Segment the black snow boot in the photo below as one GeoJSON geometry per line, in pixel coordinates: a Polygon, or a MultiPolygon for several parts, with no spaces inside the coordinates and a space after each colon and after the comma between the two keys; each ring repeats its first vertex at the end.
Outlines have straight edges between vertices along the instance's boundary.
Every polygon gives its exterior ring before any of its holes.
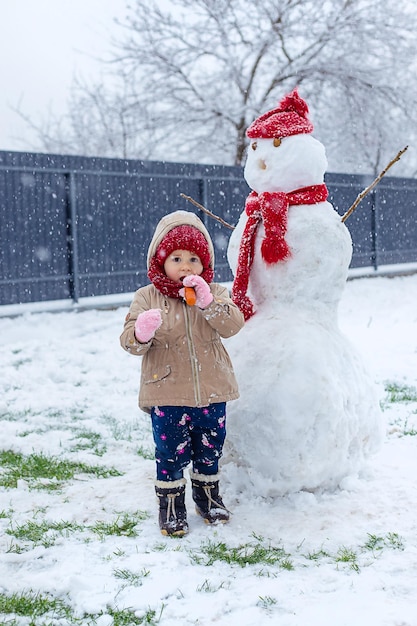
{"type": "Polygon", "coordinates": [[[192,497],[196,506],[196,512],[203,517],[204,521],[209,524],[213,524],[218,522],[225,523],[229,521],[230,517],[230,513],[226,508],[219,493],[219,474],[210,476],[198,474],[190,472],[192,484],[192,497]]]}
{"type": "Polygon", "coordinates": [[[181,537],[188,533],[187,515],[185,504],[185,490],[186,480],[183,478],[173,482],[155,481],[155,489],[159,502],[159,522],[160,530],[163,535],[167,535],[181,537]]]}

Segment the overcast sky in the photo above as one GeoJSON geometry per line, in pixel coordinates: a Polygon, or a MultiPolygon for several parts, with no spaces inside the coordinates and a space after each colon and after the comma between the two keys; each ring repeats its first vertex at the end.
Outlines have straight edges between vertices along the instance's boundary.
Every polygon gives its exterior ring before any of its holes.
{"type": "Polygon", "coordinates": [[[95,57],[103,58],[110,49],[109,40],[115,29],[113,22],[114,17],[122,18],[125,13],[126,0],[0,0],[0,120],[0,150],[18,150],[32,149],[29,145],[31,138],[26,126],[10,107],[18,107],[35,120],[43,119],[50,108],[57,114],[64,113],[74,72],[88,78],[99,75],[99,65],[95,57]]]}

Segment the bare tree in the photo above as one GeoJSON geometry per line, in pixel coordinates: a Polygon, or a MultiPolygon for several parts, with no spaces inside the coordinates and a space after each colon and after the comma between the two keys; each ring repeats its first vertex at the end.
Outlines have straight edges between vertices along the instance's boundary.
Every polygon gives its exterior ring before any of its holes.
{"type": "Polygon", "coordinates": [[[296,86],[309,104],[317,135],[326,144],[331,170],[377,172],[399,147],[397,142],[409,143],[416,122],[417,82],[415,76],[417,9],[407,0],[379,0],[266,0],[258,3],[245,0],[132,0],[124,21],[120,23],[108,72],[112,77],[110,86],[75,83],[65,128],[49,122],[48,132],[37,128],[46,145],[61,145],[61,150],[111,156],[232,164],[243,164],[246,146],[245,130],[259,114],[275,106],[282,96],[296,86]]]}
{"type": "Polygon", "coordinates": [[[141,111],[137,103],[132,104],[132,97],[128,90],[128,85],[120,81],[112,87],[105,87],[104,82],[90,83],[76,76],[73,81],[66,116],[58,116],[49,109],[42,120],[35,121],[22,111],[20,107],[15,108],[16,113],[24,120],[38,141],[34,147],[39,146],[47,152],[59,152],[84,155],[129,158],[141,153],[143,159],[150,159],[152,155],[151,146],[144,145],[142,137],[138,135],[138,126],[136,118],[141,119],[142,125],[147,115],[147,110],[141,111]]]}

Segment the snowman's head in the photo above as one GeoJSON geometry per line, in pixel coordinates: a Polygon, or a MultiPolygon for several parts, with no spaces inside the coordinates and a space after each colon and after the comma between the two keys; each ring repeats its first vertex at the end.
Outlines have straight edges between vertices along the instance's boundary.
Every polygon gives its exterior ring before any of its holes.
{"type": "Polygon", "coordinates": [[[327,160],[324,145],[309,134],[297,134],[282,138],[256,138],[251,140],[249,147],[244,173],[245,178],[249,186],[258,193],[269,192],[283,192],[287,193],[303,187],[322,183],[327,166],[327,160]]]}
{"type": "Polygon", "coordinates": [[[297,94],[299,90],[295,89],[281,100],[277,108],[263,114],[250,125],[246,133],[250,141],[244,175],[250,187],[258,193],[269,192],[290,192],[304,187],[323,183],[324,176],[327,166],[327,162],[324,146],[311,136],[313,126],[308,115],[309,111],[307,103],[297,94]]]}

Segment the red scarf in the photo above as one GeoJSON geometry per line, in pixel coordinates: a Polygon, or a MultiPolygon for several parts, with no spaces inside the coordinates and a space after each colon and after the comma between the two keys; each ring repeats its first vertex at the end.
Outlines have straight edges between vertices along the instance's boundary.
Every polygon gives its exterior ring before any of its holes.
{"type": "Polygon", "coordinates": [[[232,288],[232,298],[243,313],[246,321],[254,315],[253,303],[246,294],[248,288],[250,271],[253,263],[256,232],[261,221],[264,221],[265,235],[261,245],[262,258],[269,265],[288,259],[291,253],[285,238],[287,228],[288,208],[293,205],[312,204],[323,202],[327,199],[328,191],[325,184],[320,184],[299,189],[289,193],[279,192],[265,192],[258,195],[254,190],[247,197],[245,208],[248,218],[241,238],[236,272],[232,288]]]}

